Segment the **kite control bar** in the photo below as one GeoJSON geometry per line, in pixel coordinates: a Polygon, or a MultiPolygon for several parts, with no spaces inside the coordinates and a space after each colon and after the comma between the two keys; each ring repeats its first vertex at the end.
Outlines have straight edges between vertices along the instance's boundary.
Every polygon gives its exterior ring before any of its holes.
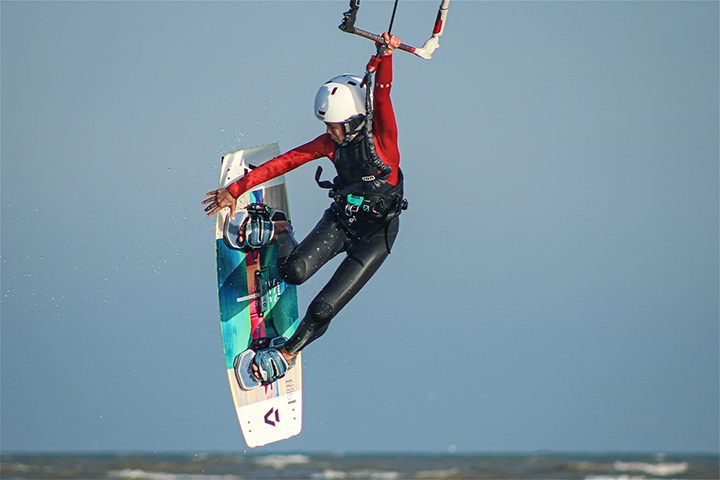
{"type": "MultiPolygon", "coordinates": [[[[439,46],[439,37],[443,34],[450,0],[441,0],[437,16],[433,30],[432,36],[419,48],[404,44],[401,44],[398,49],[414,54],[424,59],[431,59],[433,53],[439,46]]],[[[384,42],[382,36],[354,27],[355,22],[360,0],[350,0],[350,9],[344,13],[344,17],[339,29],[345,32],[357,35],[374,41],[379,44],[384,42]]]]}

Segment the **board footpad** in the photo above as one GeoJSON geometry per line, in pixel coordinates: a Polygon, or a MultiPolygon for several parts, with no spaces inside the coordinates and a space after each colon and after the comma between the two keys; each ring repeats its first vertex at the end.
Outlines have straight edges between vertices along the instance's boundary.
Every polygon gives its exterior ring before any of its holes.
{"type": "MultiPolygon", "coordinates": [[[[238,241],[239,235],[248,213],[239,209],[236,213],[236,218],[232,219],[230,215],[226,215],[223,225],[223,240],[226,246],[235,250],[248,251],[247,247],[238,241]]],[[[284,221],[288,221],[286,213],[281,210],[272,210],[271,222],[284,221]]]]}
{"type": "Polygon", "coordinates": [[[240,387],[245,390],[251,390],[262,385],[261,381],[254,376],[252,372],[252,365],[256,352],[261,349],[268,348],[279,348],[288,340],[284,337],[280,337],[268,338],[266,337],[253,340],[249,348],[235,357],[233,364],[234,369],[237,380],[240,387]]]}

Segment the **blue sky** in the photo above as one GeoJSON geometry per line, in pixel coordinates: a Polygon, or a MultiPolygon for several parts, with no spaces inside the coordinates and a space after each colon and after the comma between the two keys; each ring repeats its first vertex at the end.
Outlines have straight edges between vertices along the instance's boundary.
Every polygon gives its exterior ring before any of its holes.
{"type": "MultiPolygon", "coordinates": [[[[429,62],[398,51],[392,95],[399,123],[401,155],[409,204],[393,254],[361,294],[334,320],[327,334],[304,351],[304,433],[263,451],[517,452],[526,451],[717,451],[719,446],[718,173],[718,2],[477,2],[452,0],[442,45],[429,62]]],[[[2,451],[239,451],[245,448],[235,416],[223,364],[216,291],[213,220],[205,219],[200,202],[217,184],[221,155],[276,140],[284,151],[312,139],[324,130],[310,110],[318,85],[341,72],[361,73],[374,46],[337,30],[347,1],[315,2],[1,2],[2,198],[1,439],[2,451]]],[[[287,175],[295,230],[304,236],[329,202],[312,178],[317,164],[332,168],[326,158],[287,175]]],[[[420,45],[430,34],[438,3],[401,1],[393,31],[407,43],[420,45]]],[[[356,25],[376,33],[386,29],[393,3],[365,1],[356,25]]],[[[298,291],[303,309],[333,272],[329,266],[298,291]]]]}

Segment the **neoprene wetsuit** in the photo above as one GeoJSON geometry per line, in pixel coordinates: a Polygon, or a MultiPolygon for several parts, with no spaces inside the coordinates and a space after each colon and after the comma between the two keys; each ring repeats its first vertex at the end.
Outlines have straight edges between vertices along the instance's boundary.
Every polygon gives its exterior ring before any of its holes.
{"type": "MultiPolygon", "coordinates": [[[[399,215],[403,205],[403,179],[400,171],[396,121],[390,97],[392,78],[392,56],[384,56],[378,66],[374,88],[374,115],[372,129],[377,155],[392,171],[388,179],[372,188],[363,186],[368,176],[367,155],[367,140],[361,132],[346,145],[337,145],[327,132],[306,144],[289,151],[256,168],[227,188],[235,199],[251,188],[318,158],[327,157],[333,162],[337,171],[330,193],[334,201],[308,236],[298,246],[289,232],[277,234],[279,272],[287,283],[301,285],[330,260],[343,251],[348,253],[330,280],[311,303],[295,334],[284,345],[290,353],[295,354],[326,331],[331,320],[362,288],[387,258],[399,230],[399,215]]],[[[325,188],[331,188],[328,181],[325,188]]]]}

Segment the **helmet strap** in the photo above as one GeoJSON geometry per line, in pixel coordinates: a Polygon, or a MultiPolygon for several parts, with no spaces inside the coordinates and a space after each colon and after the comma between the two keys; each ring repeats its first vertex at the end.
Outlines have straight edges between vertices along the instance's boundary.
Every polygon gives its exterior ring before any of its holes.
{"type": "Polygon", "coordinates": [[[343,124],[344,132],[346,136],[357,134],[363,127],[365,123],[365,115],[358,115],[355,117],[350,119],[343,124]]]}

